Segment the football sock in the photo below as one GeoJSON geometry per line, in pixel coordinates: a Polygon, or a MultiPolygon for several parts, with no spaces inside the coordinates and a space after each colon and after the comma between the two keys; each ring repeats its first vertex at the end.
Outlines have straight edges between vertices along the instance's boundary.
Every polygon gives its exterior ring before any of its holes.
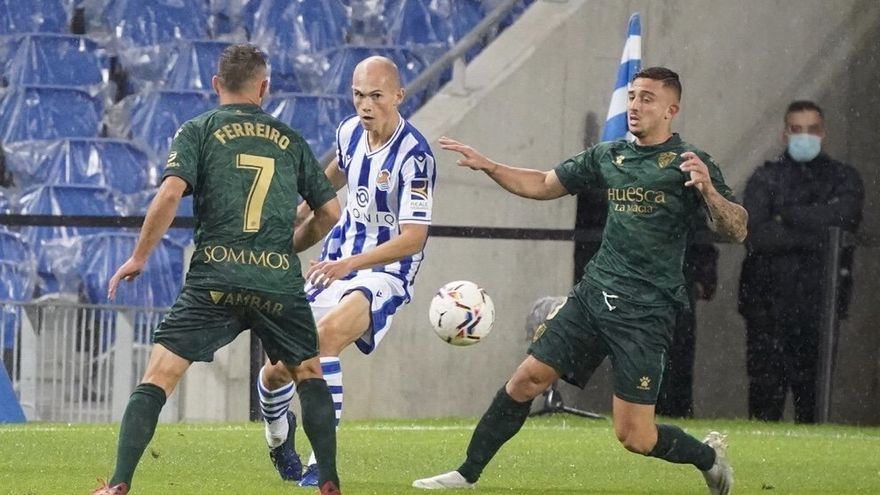
{"type": "Polygon", "coordinates": [[[487,410],[483,415],[474,432],[467,450],[467,459],[457,470],[469,483],[475,483],[488,463],[505,442],[514,436],[521,428],[529,414],[532,401],[518,402],[509,396],[503,386],[498,392],[487,410]]]}
{"type": "Polygon", "coordinates": [[[166,401],[166,396],[163,389],[151,383],[141,383],[135,388],[130,397],[122,419],[120,428],[115,469],[110,481],[110,486],[125,482],[130,488],[134,472],[144,451],[149,443],[154,433],[160,412],[166,401]]]}
{"type": "Polygon", "coordinates": [[[264,366],[260,371],[257,384],[261,413],[266,425],[265,432],[267,443],[271,449],[279,446],[288,438],[288,423],[286,417],[290,403],[296,390],[293,382],[274,390],[268,390],[263,383],[264,366]]]}
{"type": "MultiPolygon", "coordinates": [[[[341,419],[343,403],[343,376],[339,357],[321,357],[320,360],[323,376],[327,384],[332,397],[335,410],[335,425],[337,428],[341,419]]],[[[314,450],[310,455],[307,465],[314,465],[316,462],[314,450]]]]}
{"type": "Polygon", "coordinates": [[[336,430],[334,416],[334,405],[326,382],[321,379],[309,379],[301,382],[298,387],[302,409],[302,425],[317,458],[319,474],[319,487],[329,480],[339,485],[339,481],[336,468],[336,430]]]}
{"type": "Polygon", "coordinates": [[[711,469],[715,461],[715,450],[686,433],[677,426],[664,424],[657,424],[658,437],[656,445],[647,455],[665,460],[672,463],[692,464],[702,471],[711,469]]]}

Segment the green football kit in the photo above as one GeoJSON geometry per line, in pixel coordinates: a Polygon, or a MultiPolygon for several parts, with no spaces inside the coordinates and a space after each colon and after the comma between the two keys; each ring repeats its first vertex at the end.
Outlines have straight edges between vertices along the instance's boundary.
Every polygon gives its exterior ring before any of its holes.
{"type": "Polygon", "coordinates": [[[316,210],[337,195],[305,141],[290,128],[252,104],[232,104],[221,106],[184,123],[174,137],[163,178],[175,176],[185,180],[194,199],[195,247],[184,287],[177,301],[155,332],[153,340],[190,361],[211,361],[215,351],[232,341],[243,330],[250,328],[261,340],[270,360],[295,365],[318,354],[318,346],[314,320],[303,290],[304,283],[300,263],[293,246],[293,233],[298,195],[316,210]]]}
{"type": "Polygon", "coordinates": [[[668,141],[654,146],[641,146],[623,140],[600,143],[558,165],[554,171],[568,193],[577,194],[593,188],[606,189],[608,199],[607,220],[600,249],[587,265],[583,278],[573,287],[565,303],[554,311],[537,333],[528,352],[558,371],[567,381],[582,387],[605,357],[610,356],[614,373],[614,394],[626,401],[643,404],[655,404],[676,314],[688,305],[682,265],[689,231],[705,204],[697,189],[683,185],[690,177],[678,168],[685,161],[680,154],[690,151],[698,155],[708,167],[713,185],[724,198],[733,200],[732,191],[725,183],[720,169],[707,154],[684,142],[675,133],[668,141]]]}

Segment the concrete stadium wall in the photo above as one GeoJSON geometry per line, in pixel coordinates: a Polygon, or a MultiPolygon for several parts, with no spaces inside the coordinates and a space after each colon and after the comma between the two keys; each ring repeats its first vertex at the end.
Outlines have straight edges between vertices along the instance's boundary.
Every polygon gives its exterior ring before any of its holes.
{"type": "MultiPolygon", "coordinates": [[[[630,13],[642,12],[644,65],[666,65],[680,73],[684,84],[683,109],[675,128],[684,138],[711,153],[721,165],[728,181],[739,193],[755,166],[781,151],[782,114],[790,99],[813,98],[827,109],[829,153],[860,168],[868,191],[863,231],[880,233],[876,194],[878,173],[873,161],[880,155],[876,122],[880,109],[877,75],[880,71],[880,4],[872,0],[744,0],[735,3],[723,0],[539,1],[467,67],[465,92],[446,87],[411,119],[434,144],[439,167],[433,223],[440,225],[552,228],[572,228],[575,214],[574,198],[548,202],[527,201],[502,191],[484,175],[455,167],[455,155],[440,150],[435,140],[444,134],[462,140],[500,161],[545,170],[583,149],[585,132],[603,123],[630,13]]],[[[573,246],[571,242],[457,239],[430,238],[412,302],[397,315],[391,332],[373,356],[365,357],[352,347],[342,355],[346,390],[345,418],[478,416],[525,354],[525,316],[535,299],[547,295],[565,295],[572,284],[573,246]],[[455,279],[470,279],[484,286],[493,298],[498,315],[492,335],[473,348],[453,348],[434,337],[427,319],[428,303],[439,285],[455,279]]],[[[721,247],[719,292],[714,301],[700,304],[695,392],[698,417],[746,416],[745,331],[734,300],[743,247],[728,245],[721,247]]],[[[851,319],[842,326],[833,420],[860,423],[880,423],[880,365],[876,327],[880,306],[871,303],[880,289],[876,247],[857,253],[856,292],[851,319]]],[[[609,374],[600,370],[585,392],[563,388],[568,403],[601,412],[610,410],[609,374]]]]}

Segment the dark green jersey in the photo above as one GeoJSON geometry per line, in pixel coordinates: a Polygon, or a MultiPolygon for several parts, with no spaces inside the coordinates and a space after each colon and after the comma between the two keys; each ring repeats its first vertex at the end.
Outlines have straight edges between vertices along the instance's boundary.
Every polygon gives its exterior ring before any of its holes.
{"type": "Polygon", "coordinates": [[[715,188],[727,199],[733,200],[731,189],[725,184],[721,171],[709,155],[684,142],[676,134],[664,143],[654,146],[639,146],[623,140],[600,143],[558,165],[554,170],[563,185],[572,195],[597,187],[607,190],[608,204],[607,220],[600,248],[585,270],[584,280],[613,295],[641,304],[662,305],[678,302],[687,305],[682,266],[688,232],[699,217],[699,210],[706,207],[696,188],[683,186],[689,177],[678,168],[684,160],[680,155],[688,150],[696,153],[707,165],[715,188]]]}
{"type": "Polygon", "coordinates": [[[303,287],[301,268],[293,247],[292,238],[298,194],[314,209],[335,197],[335,192],[305,141],[289,127],[262,111],[257,105],[237,104],[221,106],[184,123],[175,135],[170,151],[164,177],[177,176],[186,181],[194,198],[195,248],[186,282],[195,288],[240,287],[276,293],[300,292],[303,287]]]}

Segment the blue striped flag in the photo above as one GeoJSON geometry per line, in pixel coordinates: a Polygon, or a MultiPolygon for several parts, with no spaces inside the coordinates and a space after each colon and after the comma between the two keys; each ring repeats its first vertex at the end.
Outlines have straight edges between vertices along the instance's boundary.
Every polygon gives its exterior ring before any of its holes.
{"type": "Polygon", "coordinates": [[[628,131],[626,113],[629,87],[633,76],[641,69],[641,40],[640,17],[638,13],[633,13],[629,20],[626,42],[623,51],[615,85],[601,139],[603,141],[617,140],[625,137],[630,140],[634,139],[628,131]]]}

